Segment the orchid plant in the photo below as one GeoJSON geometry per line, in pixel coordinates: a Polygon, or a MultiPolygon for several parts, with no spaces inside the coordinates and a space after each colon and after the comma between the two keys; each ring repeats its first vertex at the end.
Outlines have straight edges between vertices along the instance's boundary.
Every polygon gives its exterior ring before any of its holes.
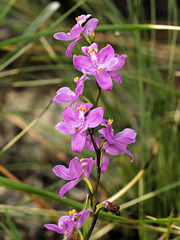
{"type": "Polygon", "coordinates": [[[127,128],[114,135],[113,122],[112,118],[108,120],[104,119],[104,111],[103,107],[98,107],[101,90],[110,91],[113,86],[112,81],[121,84],[122,80],[121,74],[117,71],[124,67],[126,55],[121,55],[115,54],[113,47],[109,44],[101,50],[98,49],[98,44],[94,42],[95,38],[94,31],[99,21],[95,18],[89,19],[83,28],[82,24],[92,16],[88,14],[82,15],[76,18],[77,24],[71,29],[70,33],[59,32],[54,34],[54,38],[58,40],[66,40],[64,41],[74,40],[68,47],[66,51],[67,57],[71,58],[73,48],[78,41],[83,37],[90,46],[82,46],[82,52],[87,56],[73,56],[73,63],[76,69],[82,73],[83,76],[74,78],[76,84],[75,93],[67,87],[63,87],[58,90],[56,95],[54,101],[58,103],[65,103],[70,102],[70,105],[65,108],[62,113],[63,121],[58,123],[55,127],[61,133],[73,135],[71,144],[72,150],[76,153],[81,153],[84,147],[91,151],[95,152],[95,157],[79,159],[75,157],[69,162],[69,169],[62,165],[58,165],[53,168],[54,173],[59,177],[68,181],[60,190],[59,194],[61,198],[66,198],[64,195],[78,184],[83,179],[87,185],[89,190],[89,200],[91,203],[91,208],[86,209],[86,205],[84,205],[84,209],[78,213],[74,210],[68,213],[71,216],[63,216],[59,218],[58,225],[54,224],[47,224],[44,226],[48,229],[64,235],[64,240],[66,240],[75,230],[78,234],[80,239],[88,240],[90,237],[95,226],[99,212],[103,207],[112,213],[116,214],[119,209],[118,205],[105,200],[103,204],[97,205],[97,194],[100,181],[100,176],[106,172],[109,162],[109,155],[116,156],[124,152],[131,157],[131,163],[134,159],[134,155],[127,150],[128,144],[135,143],[136,133],[133,129],[127,128]],[[94,76],[97,86],[97,95],[92,104],[84,94],[84,87],[85,81],[91,79],[86,75],[94,76]],[[83,236],[80,229],[83,225],[89,213],[92,213],[92,220],[84,239],[83,236]],[[89,179],[93,165],[96,165],[97,177],[93,187],[89,179]],[[100,130],[95,131],[95,127],[103,126],[100,130]],[[82,102],[77,100],[80,98],[84,101],[82,102]],[[72,107],[76,102],[76,108],[72,107]]]}

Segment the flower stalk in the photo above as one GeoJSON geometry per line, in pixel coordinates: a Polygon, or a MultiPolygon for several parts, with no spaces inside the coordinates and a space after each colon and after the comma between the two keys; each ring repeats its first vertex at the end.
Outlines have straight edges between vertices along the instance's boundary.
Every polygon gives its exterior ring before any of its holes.
{"type": "Polygon", "coordinates": [[[81,177],[86,183],[92,195],[93,193],[93,188],[91,182],[87,179],[89,178],[86,178],[83,174],[81,177]]]}
{"type": "Polygon", "coordinates": [[[79,237],[79,240],[84,240],[82,233],[79,228],[78,229],[75,225],[74,227],[74,230],[78,233],[79,237]]]}

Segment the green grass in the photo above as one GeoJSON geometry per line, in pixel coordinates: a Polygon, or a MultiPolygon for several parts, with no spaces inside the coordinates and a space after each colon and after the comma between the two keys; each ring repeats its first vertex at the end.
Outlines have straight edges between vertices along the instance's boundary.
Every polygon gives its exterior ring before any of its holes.
{"type": "MultiPolygon", "coordinates": [[[[126,64],[121,71],[123,84],[119,85],[114,82],[113,91],[106,93],[102,91],[100,103],[105,109],[105,118],[114,118],[114,127],[116,133],[127,127],[133,128],[137,133],[137,142],[128,148],[135,156],[134,162],[130,164],[130,159],[126,154],[111,158],[107,172],[102,176],[100,196],[102,201],[113,195],[129,183],[148,161],[150,164],[142,178],[117,201],[122,207],[122,214],[120,222],[112,215],[103,212],[97,226],[95,233],[110,223],[114,224],[112,229],[118,231],[122,239],[158,239],[163,233],[167,233],[164,239],[178,239],[179,232],[180,198],[179,184],[180,178],[180,166],[179,162],[180,150],[179,145],[180,139],[179,130],[180,116],[179,107],[180,87],[179,83],[180,45],[180,10],[177,6],[178,1],[172,0],[164,7],[166,14],[161,22],[157,14],[157,5],[155,0],[150,1],[149,19],[147,19],[145,8],[142,1],[126,0],[125,7],[118,9],[113,1],[105,0],[67,1],[69,8],[66,12],[62,11],[62,6],[42,0],[40,5],[35,1],[25,1],[1,0],[0,30],[2,39],[0,43],[0,86],[2,94],[0,99],[1,119],[1,165],[23,181],[23,177],[27,171],[32,177],[35,171],[46,180],[42,188],[33,189],[30,184],[23,188],[21,184],[14,184],[11,188],[25,193],[28,186],[34,194],[46,197],[48,195],[51,200],[50,205],[57,201],[64,210],[64,201],[60,202],[58,197],[45,190],[49,186],[56,194],[61,186],[53,185],[57,180],[50,170],[57,164],[67,163],[74,155],[70,147],[71,138],[54,130],[55,124],[61,120],[61,113],[65,105],[52,103],[48,105],[60,87],[67,86],[74,90],[73,78],[81,74],[73,68],[72,59],[68,59],[64,53],[69,43],[55,40],[52,36],[54,32],[67,31],[75,24],[74,18],[84,12],[98,18],[99,22],[96,33],[96,41],[101,48],[110,43],[118,54],[127,54],[126,64]],[[20,131],[30,125],[36,135],[20,131]],[[172,228],[174,222],[178,223],[172,228]],[[126,17],[123,15],[126,9],[126,17]]],[[[15,225],[18,211],[17,204],[27,208],[31,201],[23,202],[14,202],[14,210],[6,212],[1,211],[0,215],[2,220],[0,236],[7,235],[12,239],[16,239],[21,233],[15,225]]],[[[95,97],[96,91],[94,82],[87,82],[85,86],[85,95],[92,101],[95,97]]],[[[73,53],[81,54],[81,46],[87,43],[83,40],[73,49],[73,53]]],[[[44,224],[41,217],[32,211],[33,221],[44,224]]],[[[43,214],[47,216],[46,223],[54,219],[54,215],[44,210],[43,214]]],[[[10,180],[1,178],[0,185],[9,188],[10,180]]],[[[91,156],[91,152],[84,150],[78,157],[91,156]]],[[[101,239],[110,239],[111,235],[107,232],[101,239]]],[[[24,212],[22,218],[27,217],[31,210],[24,212]]],[[[72,206],[73,201],[69,200],[65,204],[72,206]]],[[[81,203],[77,202],[77,206],[81,207],[81,203]]],[[[19,239],[25,239],[22,235],[19,239]]]]}

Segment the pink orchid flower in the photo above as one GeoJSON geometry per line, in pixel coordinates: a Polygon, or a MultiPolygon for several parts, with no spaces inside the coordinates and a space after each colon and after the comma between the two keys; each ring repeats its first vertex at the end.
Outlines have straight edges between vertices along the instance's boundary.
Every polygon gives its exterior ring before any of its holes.
{"type": "Polygon", "coordinates": [[[81,33],[83,33],[87,36],[94,33],[94,31],[98,23],[98,20],[95,18],[90,19],[85,25],[83,29],[82,26],[82,24],[92,15],[88,14],[86,15],[82,15],[76,18],[77,24],[73,26],[70,32],[70,33],[59,32],[54,34],[53,37],[58,40],[66,40],[64,41],[74,40],[68,47],[66,51],[66,55],[70,58],[72,57],[72,50],[75,45],[82,37],[81,33]]]}
{"type": "Polygon", "coordinates": [[[114,53],[114,50],[112,46],[108,44],[105,48],[101,49],[98,53],[98,45],[94,42],[91,46],[87,47],[82,47],[82,51],[86,56],[78,56],[74,55],[73,60],[74,65],[77,69],[85,74],[91,75],[95,75],[94,76],[98,84],[102,89],[106,91],[110,91],[112,88],[112,80],[117,82],[121,84],[122,83],[121,76],[121,75],[117,70],[121,69],[125,63],[125,58],[128,56],[124,55],[120,56],[120,55],[114,53]]]}
{"type": "Polygon", "coordinates": [[[89,213],[93,211],[90,209],[86,209],[88,210],[83,210],[78,213],[74,210],[69,212],[70,216],[66,215],[59,218],[58,223],[58,225],[54,224],[45,224],[44,227],[45,227],[49,230],[55,231],[55,232],[66,235],[63,239],[63,240],[67,240],[70,235],[74,232],[74,228],[75,226],[80,229],[83,225],[89,213]],[[76,222],[75,220],[78,216],[79,218],[76,222]]]}
{"type": "Polygon", "coordinates": [[[86,117],[85,114],[91,109],[93,105],[90,103],[84,103],[78,102],[75,110],[70,107],[66,107],[63,111],[62,116],[64,121],[59,123],[55,126],[56,130],[57,130],[65,134],[73,134],[71,145],[74,152],[78,153],[82,152],[82,150],[84,146],[86,138],[86,130],[89,128],[94,128],[96,127],[102,122],[103,118],[104,109],[101,107],[96,108],[90,111],[86,117]]]}

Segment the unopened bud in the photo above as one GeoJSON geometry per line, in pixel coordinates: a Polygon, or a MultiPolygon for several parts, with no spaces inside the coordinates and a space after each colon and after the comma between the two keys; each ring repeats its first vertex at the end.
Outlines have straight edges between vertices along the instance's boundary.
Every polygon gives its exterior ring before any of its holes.
{"type": "Polygon", "coordinates": [[[106,201],[105,204],[105,208],[110,212],[117,215],[120,215],[119,209],[120,211],[120,206],[118,204],[109,202],[110,201],[106,201]]]}

